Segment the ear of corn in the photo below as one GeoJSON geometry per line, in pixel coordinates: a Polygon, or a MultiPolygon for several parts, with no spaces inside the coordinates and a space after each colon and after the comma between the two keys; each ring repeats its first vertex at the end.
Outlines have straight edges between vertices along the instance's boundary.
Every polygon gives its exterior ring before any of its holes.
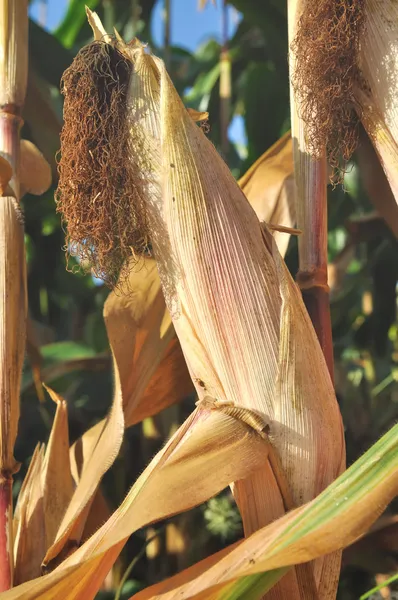
{"type": "MultiPolygon", "coordinates": [[[[125,46],[118,43],[117,50],[130,65],[130,81],[127,101],[130,142],[129,168],[136,185],[136,194],[144,208],[165,298],[193,380],[200,399],[207,395],[236,406],[258,411],[270,420],[273,443],[286,475],[294,502],[298,505],[311,499],[338,475],[344,465],[344,444],[340,414],[314,332],[296,288],[281,259],[271,234],[262,228],[253,210],[224,163],[183,106],[160,60],[147,54],[139,42],[125,46]]],[[[267,463],[262,470],[243,482],[237,482],[234,488],[247,534],[283,515],[286,509],[278,480],[271,464],[267,463]]],[[[293,574],[281,584],[285,594],[298,598],[299,586],[293,574]]],[[[323,581],[322,565],[315,572],[316,584],[323,581]]],[[[339,567],[334,565],[325,576],[335,578],[339,567]]],[[[65,90],[66,106],[73,95],[71,88],[65,90]]]]}
{"type": "Polygon", "coordinates": [[[357,89],[357,99],[359,106],[359,115],[366,130],[374,145],[396,200],[398,202],[398,182],[397,178],[398,152],[398,134],[397,101],[398,85],[396,76],[398,65],[395,49],[398,40],[397,11],[396,3],[392,0],[369,0],[365,6],[366,24],[361,41],[360,66],[364,79],[363,89],[357,89]]]}

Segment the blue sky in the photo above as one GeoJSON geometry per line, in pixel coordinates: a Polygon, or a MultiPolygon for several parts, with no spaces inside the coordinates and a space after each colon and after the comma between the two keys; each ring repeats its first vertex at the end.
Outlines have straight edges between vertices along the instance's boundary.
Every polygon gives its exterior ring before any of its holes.
{"type": "MultiPolygon", "coordinates": [[[[203,11],[198,10],[198,0],[171,0],[171,25],[172,43],[194,50],[200,42],[209,37],[220,39],[221,25],[221,10],[209,2],[203,11]]],[[[68,0],[47,0],[47,27],[51,30],[57,27],[64,15],[68,4],[68,0]]],[[[163,26],[162,22],[163,0],[158,0],[154,9],[153,28],[153,34],[156,41],[160,44],[163,38],[163,26]]],[[[229,6],[229,31],[232,35],[238,21],[238,14],[233,8],[229,6]]],[[[40,11],[40,6],[44,0],[36,0],[32,2],[31,11],[32,16],[37,19],[40,11]]],[[[221,6],[221,0],[216,3],[221,6]]]]}
{"type": "MultiPolygon", "coordinates": [[[[220,8],[222,0],[216,0],[217,8],[210,1],[204,10],[198,11],[198,0],[171,0],[171,39],[172,43],[186,48],[192,51],[202,42],[210,37],[221,40],[221,12],[220,8]]],[[[63,18],[68,4],[68,0],[47,0],[47,10],[46,25],[49,30],[54,30],[63,18]]],[[[156,42],[161,45],[163,38],[163,19],[162,19],[164,0],[158,0],[154,10],[154,17],[152,21],[152,32],[156,42]]],[[[243,121],[240,117],[236,117],[231,124],[229,134],[232,141],[244,143],[245,137],[243,121]]],[[[239,15],[232,7],[228,7],[229,21],[229,35],[232,35],[238,23],[239,15]]],[[[35,0],[31,6],[31,16],[37,20],[43,0],[35,0]]]]}

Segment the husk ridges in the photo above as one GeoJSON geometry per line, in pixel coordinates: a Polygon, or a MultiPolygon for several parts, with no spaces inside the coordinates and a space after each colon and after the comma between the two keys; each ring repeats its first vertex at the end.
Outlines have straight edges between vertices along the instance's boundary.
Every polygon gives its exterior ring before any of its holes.
{"type": "Polygon", "coordinates": [[[115,285],[131,255],[140,255],[147,246],[147,228],[145,212],[141,197],[142,181],[131,155],[128,94],[132,65],[117,48],[116,42],[112,45],[97,40],[85,47],[79,52],[71,65],[65,72],[62,79],[62,91],[65,97],[64,110],[64,124],[61,136],[61,154],[59,162],[59,183],[56,196],[57,211],[61,213],[66,227],[66,254],[79,256],[81,267],[85,270],[90,269],[94,275],[101,278],[111,286],[115,285]]]}

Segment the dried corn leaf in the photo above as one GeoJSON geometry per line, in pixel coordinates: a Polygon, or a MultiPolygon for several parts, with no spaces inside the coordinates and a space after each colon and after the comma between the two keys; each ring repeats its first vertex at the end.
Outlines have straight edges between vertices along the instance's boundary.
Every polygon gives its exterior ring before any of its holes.
{"type": "MultiPolygon", "coordinates": [[[[110,294],[104,306],[104,316],[115,365],[115,391],[113,407],[124,411],[124,423],[127,427],[173,403],[179,401],[191,391],[192,385],[162,294],[155,261],[143,258],[144,262],[136,271],[131,271],[130,280],[123,284],[128,286],[129,294],[124,294],[122,289],[110,294]]],[[[59,533],[54,548],[49,550],[45,562],[54,559],[70,537],[69,545],[79,542],[85,520],[90,510],[89,504],[102,476],[114,461],[117,442],[111,440],[112,430],[105,431],[106,422],[102,421],[89,430],[71,448],[72,472],[78,486],[59,533]],[[108,441],[108,450],[104,445],[104,435],[108,441]],[[100,451],[103,458],[97,459],[100,451]]]]}
{"type": "Polygon", "coordinates": [[[104,318],[118,376],[115,393],[122,393],[126,428],[172,404],[178,402],[189,394],[193,388],[179,344],[176,338],[170,315],[166,308],[155,261],[151,259],[142,259],[144,263],[134,270],[132,266],[127,284],[128,290],[125,295],[122,289],[110,294],[104,306],[104,318]]]}
{"type": "MultiPolygon", "coordinates": [[[[398,491],[398,426],[395,426],[317,498],[243,540],[202,561],[172,578],[145,590],[137,595],[137,600],[161,598],[165,600],[195,598],[216,600],[228,597],[258,598],[282,574],[269,572],[307,562],[325,553],[331,553],[357,540],[377,518],[398,491]]],[[[247,456],[247,451],[253,451],[253,463],[260,465],[268,453],[263,439],[249,431],[245,425],[220,411],[208,411],[202,407],[197,410],[168,444],[154,459],[134,486],[121,506],[105,525],[72,556],[51,574],[23,584],[3,595],[4,600],[50,600],[62,597],[68,600],[93,598],[99,586],[128,536],[145,520],[155,521],[173,506],[176,511],[187,507],[192,499],[199,501],[209,493],[213,484],[217,489],[229,477],[238,477],[241,470],[239,464],[242,459],[248,471],[255,466],[247,456]],[[212,481],[205,490],[198,490],[197,481],[190,464],[206,469],[212,481]],[[161,471],[165,467],[170,480],[174,499],[163,492],[169,487],[158,487],[165,474],[161,471]],[[219,473],[221,479],[218,484],[213,481],[219,473]],[[223,455],[217,460],[219,449],[223,455]],[[161,507],[165,499],[168,506],[161,507]]],[[[327,598],[327,590],[323,589],[321,598],[327,598]]],[[[204,473],[201,482],[207,483],[208,479],[204,473]]]]}
{"type": "MultiPolygon", "coordinates": [[[[217,600],[223,598],[233,598],[258,599],[283,573],[285,567],[311,560],[325,553],[334,552],[353,542],[368,529],[398,492],[398,429],[396,425],[362,457],[312,502],[292,512],[243,541],[229,547],[165,581],[150,587],[134,596],[137,600],[187,600],[191,598],[198,600],[217,600]]],[[[329,590],[320,588],[320,598],[332,597],[329,590]]]]}
{"type": "MultiPolygon", "coordinates": [[[[238,181],[241,188],[261,221],[291,228],[295,226],[296,220],[295,191],[293,156],[293,146],[290,130],[260,157],[238,181]]],[[[280,253],[283,257],[286,252],[290,238],[287,234],[276,231],[274,237],[280,253]]]]}
{"type": "Polygon", "coordinates": [[[39,576],[41,572],[41,564],[47,549],[53,542],[59,526],[73,494],[73,483],[70,470],[69,449],[69,439],[66,401],[51,390],[46,388],[51,397],[57,403],[57,408],[45,454],[43,448],[35,451],[19,497],[14,522],[14,529],[16,533],[16,538],[14,546],[15,562],[15,582],[19,583],[30,579],[39,576]]]}
{"type": "Polygon", "coordinates": [[[22,140],[20,147],[20,167],[19,171],[20,185],[20,198],[27,192],[36,195],[41,195],[50,187],[52,179],[51,167],[37,147],[31,142],[27,140],[22,140]]]}
{"type": "MultiPolygon", "coordinates": [[[[119,451],[123,436],[124,428],[124,423],[121,394],[116,394],[112,406],[106,419],[90,430],[84,437],[85,443],[89,445],[89,453],[83,457],[81,473],[75,491],[60,525],[54,542],[48,549],[42,564],[46,565],[57,557],[61,551],[65,554],[78,545],[82,535],[92,500],[102,477],[113,463],[119,451]]],[[[75,452],[83,452],[84,445],[81,441],[75,444],[75,452]]],[[[72,462],[72,474],[74,466],[72,462]]]]}
{"type": "Polygon", "coordinates": [[[44,457],[44,446],[38,445],[33,455],[19,495],[14,518],[14,584],[16,585],[40,576],[41,572],[40,568],[42,559],[46,551],[46,538],[43,499],[42,477],[44,457]]]}
{"type": "Polygon", "coordinates": [[[241,479],[262,466],[267,459],[269,444],[248,425],[221,411],[204,404],[195,411],[157,455],[139,478],[120,507],[98,531],[56,569],[50,574],[22,585],[8,593],[4,598],[22,598],[26,600],[36,598],[93,598],[129,535],[147,524],[198,505],[224,488],[233,480],[241,479]]]}
{"type": "Polygon", "coordinates": [[[54,542],[59,526],[72,498],[74,490],[74,484],[72,479],[69,452],[69,437],[67,403],[63,398],[47,387],[46,388],[51,398],[57,404],[57,408],[50,436],[44,458],[41,476],[42,480],[44,517],[45,517],[46,549],[54,542]]]}

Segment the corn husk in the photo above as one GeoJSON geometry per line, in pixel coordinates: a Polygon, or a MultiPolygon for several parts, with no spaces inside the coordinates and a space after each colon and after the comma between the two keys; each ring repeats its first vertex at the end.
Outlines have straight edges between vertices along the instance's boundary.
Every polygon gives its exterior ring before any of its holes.
{"type": "Polygon", "coordinates": [[[366,130],[375,148],[396,200],[398,203],[398,182],[397,178],[398,152],[398,121],[397,78],[398,62],[396,52],[396,46],[398,41],[397,6],[393,0],[369,0],[366,4],[366,23],[361,43],[360,66],[364,79],[364,84],[361,89],[357,89],[357,98],[359,105],[359,115],[366,130]]]}
{"type": "MultiPolygon", "coordinates": [[[[257,411],[269,419],[273,442],[287,477],[295,504],[310,500],[338,475],[344,465],[344,447],[341,418],[319,345],[296,287],[283,263],[271,234],[263,230],[253,210],[213,147],[189,116],[172,85],[161,61],[149,56],[137,42],[132,46],[119,48],[133,64],[129,99],[132,137],[138,149],[132,158],[148,179],[146,193],[148,218],[154,234],[152,240],[165,298],[200,399],[209,394],[217,400],[257,411]]],[[[277,478],[269,463],[252,477],[234,486],[247,534],[283,515],[285,508],[277,478]]],[[[299,588],[293,574],[276,593],[298,597],[299,588]]],[[[323,571],[320,563],[315,574],[317,585],[325,585],[328,578],[336,579],[336,567],[323,571]]]]}

